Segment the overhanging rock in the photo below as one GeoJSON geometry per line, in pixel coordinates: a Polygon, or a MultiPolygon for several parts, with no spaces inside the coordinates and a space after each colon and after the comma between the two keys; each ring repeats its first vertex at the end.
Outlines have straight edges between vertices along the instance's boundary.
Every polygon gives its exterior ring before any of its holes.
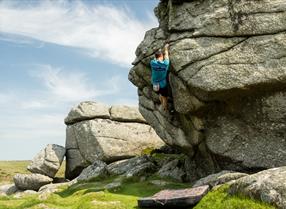
{"type": "MultiPolygon", "coordinates": [[[[129,80],[138,87],[139,103],[139,109],[143,116],[165,142],[171,146],[179,147],[192,158],[197,165],[197,169],[206,170],[210,173],[225,169],[253,171],[285,165],[286,159],[285,144],[286,131],[286,2],[281,0],[243,1],[214,0],[162,0],[154,11],[159,20],[159,27],[147,31],[144,39],[135,51],[137,57],[129,74],[129,80]],[[175,111],[174,115],[161,111],[158,96],[152,91],[150,62],[156,50],[163,47],[166,42],[170,42],[170,59],[171,63],[170,83],[175,111]]],[[[198,173],[198,178],[203,177],[198,173]]]]}

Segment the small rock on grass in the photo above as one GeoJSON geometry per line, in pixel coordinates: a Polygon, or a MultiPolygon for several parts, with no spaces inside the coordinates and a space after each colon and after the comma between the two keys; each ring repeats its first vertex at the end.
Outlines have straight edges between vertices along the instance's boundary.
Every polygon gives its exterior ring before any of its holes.
{"type": "Polygon", "coordinates": [[[118,181],[116,181],[111,183],[110,183],[104,186],[104,190],[105,189],[109,191],[114,191],[120,189],[122,185],[122,182],[118,181]]]}
{"type": "Polygon", "coordinates": [[[24,191],[20,191],[16,192],[13,196],[15,198],[21,198],[25,196],[36,194],[38,194],[36,191],[32,190],[26,190],[24,191]]]}
{"type": "Polygon", "coordinates": [[[4,185],[0,186],[0,193],[6,194],[7,195],[11,195],[17,192],[18,190],[18,188],[14,185],[16,184],[7,184],[9,185],[4,185]]]}
{"type": "Polygon", "coordinates": [[[39,174],[16,174],[13,179],[14,179],[14,182],[17,188],[21,190],[33,190],[37,191],[39,189],[44,185],[51,183],[53,180],[52,178],[39,174]]]}

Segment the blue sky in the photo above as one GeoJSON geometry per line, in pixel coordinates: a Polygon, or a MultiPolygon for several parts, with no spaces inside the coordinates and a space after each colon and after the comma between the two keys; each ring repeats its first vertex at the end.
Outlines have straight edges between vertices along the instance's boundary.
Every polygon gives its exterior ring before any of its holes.
{"type": "Polygon", "coordinates": [[[61,0],[57,1],[41,0],[26,1],[22,0],[5,1],[0,1],[0,113],[1,117],[0,124],[0,160],[23,160],[30,159],[47,144],[52,143],[64,145],[65,141],[65,130],[64,119],[72,107],[85,100],[91,100],[111,104],[118,104],[137,105],[138,101],[136,89],[127,79],[128,73],[135,56],[135,49],[143,38],[146,31],[159,25],[153,13],[153,8],[158,4],[159,0],[87,0],[75,1],[61,0]]]}

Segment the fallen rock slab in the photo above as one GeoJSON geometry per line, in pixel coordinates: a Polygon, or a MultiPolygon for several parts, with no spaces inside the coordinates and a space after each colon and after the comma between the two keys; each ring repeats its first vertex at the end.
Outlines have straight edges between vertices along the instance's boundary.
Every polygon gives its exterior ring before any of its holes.
{"type": "Polygon", "coordinates": [[[42,200],[46,200],[50,195],[51,194],[57,192],[59,192],[61,188],[62,187],[66,186],[70,186],[74,183],[71,181],[70,182],[60,183],[52,184],[48,184],[41,187],[38,192],[39,194],[39,199],[42,200]]]}
{"type": "Polygon", "coordinates": [[[280,209],[286,209],[286,166],[283,167],[275,168],[262,171],[255,174],[244,177],[239,179],[233,183],[230,187],[229,194],[243,194],[252,198],[271,204],[276,206],[280,209]]]}
{"type": "Polygon", "coordinates": [[[139,199],[138,204],[139,208],[144,208],[165,207],[163,208],[173,207],[177,208],[182,207],[187,207],[192,206],[199,202],[202,198],[204,196],[208,193],[209,189],[209,188],[208,184],[204,186],[188,189],[172,190],[163,190],[153,196],[139,199]]]}
{"type": "Polygon", "coordinates": [[[212,188],[218,185],[227,183],[241,178],[248,175],[248,174],[238,172],[228,171],[225,170],[215,174],[212,174],[199,180],[194,183],[193,187],[196,187],[204,185],[208,185],[212,188]]]}
{"type": "Polygon", "coordinates": [[[98,160],[96,160],[93,164],[84,169],[81,174],[77,177],[77,181],[90,181],[96,178],[100,177],[104,177],[108,175],[107,168],[107,164],[105,162],[98,160]]]}
{"type": "Polygon", "coordinates": [[[139,165],[133,168],[126,173],[125,174],[126,177],[128,178],[136,176],[141,176],[145,177],[149,174],[155,171],[156,170],[156,166],[152,163],[150,162],[146,162],[148,163],[145,163],[141,165],[139,165]]]}
{"type": "Polygon", "coordinates": [[[43,186],[52,182],[53,180],[52,178],[39,174],[16,174],[13,179],[14,179],[14,182],[17,188],[21,190],[33,190],[37,191],[38,190],[43,186]]]}
{"type": "Polygon", "coordinates": [[[36,173],[48,176],[52,178],[54,177],[60,168],[61,165],[65,155],[65,148],[62,146],[54,144],[49,144],[35,156],[31,163],[27,168],[27,169],[33,173],[36,173]]]}
{"type": "Polygon", "coordinates": [[[58,191],[59,189],[59,187],[70,186],[74,183],[71,180],[70,182],[60,183],[58,183],[48,184],[41,187],[38,192],[41,193],[53,193],[58,191]]]}
{"type": "Polygon", "coordinates": [[[118,161],[115,162],[108,165],[107,168],[109,174],[112,175],[123,175],[127,177],[140,176],[150,172],[156,170],[156,166],[145,156],[139,156],[141,157],[136,157],[129,159],[118,161]]]}

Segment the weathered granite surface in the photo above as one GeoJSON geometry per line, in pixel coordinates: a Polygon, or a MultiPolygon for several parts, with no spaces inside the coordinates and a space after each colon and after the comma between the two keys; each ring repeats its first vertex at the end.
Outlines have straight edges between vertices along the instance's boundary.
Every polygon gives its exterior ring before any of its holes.
{"type": "Polygon", "coordinates": [[[146,123],[139,111],[138,108],[119,105],[110,107],[94,102],[82,102],[76,107],[72,109],[65,121],[67,125],[66,134],[66,178],[72,179],[78,176],[82,170],[93,163],[97,160],[103,161],[107,163],[111,163],[119,160],[126,159],[140,155],[143,150],[149,148],[159,148],[165,144],[158,136],[153,129],[153,128],[146,124],[146,123]]]}
{"type": "MultiPolygon", "coordinates": [[[[190,156],[192,160],[196,165],[196,170],[207,170],[210,174],[223,170],[256,171],[285,165],[286,159],[286,26],[286,2],[282,0],[241,1],[217,0],[162,0],[154,11],[159,21],[159,27],[147,31],[143,40],[136,50],[136,57],[129,75],[129,80],[138,87],[139,103],[139,109],[146,121],[154,128],[156,132],[168,145],[179,148],[190,156]],[[154,56],[155,51],[163,47],[166,43],[170,43],[170,86],[172,102],[175,110],[173,114],[162,111],[157,94],[152,91],[150,61],[154,56]]],[[[204,177],[198,173],[197,178],[204,177]]]]}
{"type": "Polygon", "coordinates": [[[230,187],[229,194],[243,194],[252,198],[274,205],[280,209],[286,209],[286,166],[283,167],[279,167],[266,170],[257,173],[252,175],[246,176],[235,181],[230,187]]]}

